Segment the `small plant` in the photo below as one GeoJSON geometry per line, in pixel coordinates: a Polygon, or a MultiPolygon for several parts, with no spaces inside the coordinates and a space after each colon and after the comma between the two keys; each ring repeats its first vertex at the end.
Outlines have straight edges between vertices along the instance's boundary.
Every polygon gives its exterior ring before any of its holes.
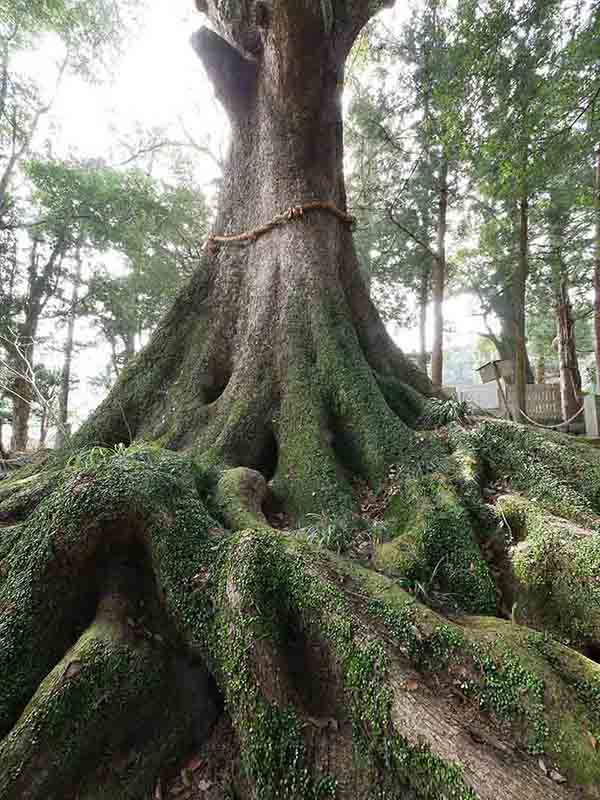
{"type": "Polygon", "coordinates": [[[464,426],[469,424],[473,416],[473,412],[467,401],[460,401],[453,398],[446,399],[432,398],[426,404],[422,415],[419,421],[421,427],[431,429],[445,426],[454,423],[464,426]]]}
{"type": "Polygon", "coordinates": [[[141,442],[128,447],[124,444],[120,443],[111,448],[96,446],[84,449],[73,454],[69,459],[67,463],[67,467],[78,470],[92,469],[113,458],[120,456],[127,456],[139,461],[150,461],[160,455],[160,449],[157,445],[141,442]]]}
{"type": "Polygon", "coordinates": [[[356,532],[355,527],[347,517],[333,518],[322,513],[320,514],[307,514],[307,517],[315,520],[314,524],[309,527],[306,532],[309,541],[319,545],[339,554],[345,552],[348,548],[354,537],[356,532]]]}

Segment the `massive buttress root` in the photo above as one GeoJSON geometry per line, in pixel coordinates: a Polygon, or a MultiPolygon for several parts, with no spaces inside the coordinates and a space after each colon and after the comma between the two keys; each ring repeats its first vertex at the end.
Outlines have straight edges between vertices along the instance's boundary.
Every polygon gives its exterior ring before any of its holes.
{"type": "Polygon", "coordinates": [[[600,667],[548,637],[499,619],[466,617],[451,623],[419,604],[394,581],[309,545],[301,535],[285,535],[267,528],[230,533],[208,514],[196,492],[202,476],[187,457],[136,447],[91,459],[67,470],[56,488],[23,522],[1,529],[2,557],[0,592],[0,765],[0,798],[144,797],[193,753],[202,755],[208,785],[225,786],[238,798],[370,798],[375,797],[564,798],[576,787],[584,797],[598,797],[600,771],[594,743],[600,719],[600,667]],[[214,765],[212,740],[230,729],[236,758],[228,766],[214,765]]]}

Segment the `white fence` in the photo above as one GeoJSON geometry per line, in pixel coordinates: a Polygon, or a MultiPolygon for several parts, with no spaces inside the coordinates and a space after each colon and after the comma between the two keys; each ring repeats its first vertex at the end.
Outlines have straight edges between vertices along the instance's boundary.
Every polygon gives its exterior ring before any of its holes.
{"type": "MultiPolygon", "coordinates": [[[[558,384],[527,384],[526,412],[528,416],[535,421],[542,424],[556,424],[562,422],[562,413],[560,387],[558,384]]],[[[516,390],[514,385],[506,386],[508,402],[511,408],[516,407],[516,390]]]]}
{"type": "MultiPolygon", "coordinates": [[[[527,413],[530,418],[542,424],[558,424],[562,419],[560,388],[558,384],[536,384],[527,386],[527,413]]],[[[486,384],[470,385],[460,385],[445,388],[455,394],[458,400],[467,402],[486,411],[503,416],[507,415],[498,387],[494,381],[486,384]]],[[[515,389],[514,385],[507,385],[505,389],[509,405],[512,409],[515,404],[515,389]]]]}
{"type": "Polygon", "coordinates": [[[499,411],[501,407],[497,384],[495,383],[486,383],[488,384],[470,385],[459,385],[453,388],[459,401],[466,401],[482,409],[489,411],[499,411]]]}

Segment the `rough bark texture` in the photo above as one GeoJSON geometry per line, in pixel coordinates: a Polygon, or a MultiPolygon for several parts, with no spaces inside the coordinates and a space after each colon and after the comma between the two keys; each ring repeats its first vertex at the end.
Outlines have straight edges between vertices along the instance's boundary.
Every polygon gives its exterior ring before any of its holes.
{"type": "MultiPolygon", "coordinates": [[[[0,484],[0,800],[136,800],[195,797],[204,800],[528,800],[600,797],[600,667],[591,659],[596,645],[600,456],[591,448],[496,420],[425,433],[410,427],[431,387],[389,341],[359,278],[350,234],[332,214],[316,211],[246,245],[209,254],[149,345],[124,371],[114,392],[80,433],[81,452],[32,464],[0,484]],[[553,566],[546,606],[540,586],[545,560],[539,554],[547,528],[564,547],[553,566]],[[512,494],[537,497],[534,509],[509,504],[512,494]],[[569,625],[564,604],[576,588],[577,612],[569,625]],[[534,630],[516,624],[515,603],[534,630]],[[304,514],[311,527],[293,528],[304,514]]],[[[232,234],[264,222],[288,205],[319,198],[344,207],[338,86],[350,41],[378,4],[365,2],[238,3],[210,0],[201,3],[224,38],[205,30],[195,42],[232,117],[234,146],[215,232],[232,234]]]]}

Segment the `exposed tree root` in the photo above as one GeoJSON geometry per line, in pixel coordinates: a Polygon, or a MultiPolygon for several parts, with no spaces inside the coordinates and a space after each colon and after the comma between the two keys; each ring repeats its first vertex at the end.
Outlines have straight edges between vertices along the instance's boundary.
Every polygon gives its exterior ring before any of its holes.
{"type": "MultiPolygon", "coordinates": [[[[450,623],[419,604],[391,580],[310,546],[300,535],[284,535],[265,526],[231,534],[207,514],[197,495],[195,470],[189,458],[135,447],[80,470],[68,469],[58,487],[12,532],[12,544],[2,551],[0,638],[0,798],[146,798],[160,780],[165,792],[174,769],[196,752],[213,797],[314,798],[509,798],[600,797],[600,767],[594,741],[600,725],[600,667],[548,637],[496,618],[467,618],[450,623]],[[227,736],[234,736],[237,764],[225,767],[219,747],[227,736]]],[[[219,492],[222,510],[234,528],[261,519],[262,478],[240,469],[224,477],[219,492]]]]}

